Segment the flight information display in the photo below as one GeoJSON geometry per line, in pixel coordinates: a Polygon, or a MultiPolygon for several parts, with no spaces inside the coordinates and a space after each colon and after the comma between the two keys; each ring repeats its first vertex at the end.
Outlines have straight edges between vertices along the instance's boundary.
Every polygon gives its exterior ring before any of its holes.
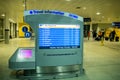
{"type": "Polygon", "coordinates": [[[71,48],[80,48],[80,26],[78,25],[65,25],[59,24],[61,25],[57,24],[39,24],[38,35],[39,35],[38,38],[39,45],[39,49],[56,49],[71,48]]]}

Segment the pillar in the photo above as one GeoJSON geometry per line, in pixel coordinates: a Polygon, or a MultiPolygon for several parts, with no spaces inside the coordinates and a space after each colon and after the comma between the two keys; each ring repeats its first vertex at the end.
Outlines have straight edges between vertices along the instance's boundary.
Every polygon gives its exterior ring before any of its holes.
{"type": "Polygon", "coordinates": [[[5,29],[5,44],[9,44],[9,29],[5,29]]]}
{"type": "Polygon", "coordinates": [[[9,44],[9,20],[8,15],[5,14],[4,24],[5,32],[5,36],[4,34],[5,38],[4,36],[5,40],[5,44],[9,44]]]}
{"type": "Polygon", "coordinates": [[[92,38],[93,33],[92,35],[93,30],[92,27],[92,22],[90,22],[90,37],[92,38]]]}

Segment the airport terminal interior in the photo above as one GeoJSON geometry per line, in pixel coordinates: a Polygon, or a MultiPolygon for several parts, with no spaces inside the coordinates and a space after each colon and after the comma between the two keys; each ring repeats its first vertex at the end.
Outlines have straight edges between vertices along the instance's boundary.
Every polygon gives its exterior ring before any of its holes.
{"type": "Polygon", "coordinates": [[[120,80],[120,12],[119,7],[120,0],[0,0],[0,80],[120,80]]]}

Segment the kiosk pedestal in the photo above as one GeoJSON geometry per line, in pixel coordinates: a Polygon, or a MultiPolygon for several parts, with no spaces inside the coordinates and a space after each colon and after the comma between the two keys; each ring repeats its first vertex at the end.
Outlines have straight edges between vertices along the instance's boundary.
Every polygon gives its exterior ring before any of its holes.
{"type": "Polygon", "coordinates": [[[54,79],[59,78],[76,77],[83,73],[84,69],[83,71],[83,18],[74,14],[69,13],[65,12],[50,10],[29,10],[24,12],[24,16],[25,22],[29,24],[35,33],[35,47],[33,48],[30,47],[26,48],[18,48],[9,60],[9,68],[17,71],[18,77],[24,79],[36,80],[43,79],[54,79]]]}

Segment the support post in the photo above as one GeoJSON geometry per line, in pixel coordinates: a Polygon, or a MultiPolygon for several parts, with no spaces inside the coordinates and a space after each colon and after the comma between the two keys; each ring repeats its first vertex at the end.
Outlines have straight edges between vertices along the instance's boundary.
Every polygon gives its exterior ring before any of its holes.
{"type": "Polygon", "coordinates": [[[9,29],[5,29],[5,44],[9,44],[9,29]]]}

